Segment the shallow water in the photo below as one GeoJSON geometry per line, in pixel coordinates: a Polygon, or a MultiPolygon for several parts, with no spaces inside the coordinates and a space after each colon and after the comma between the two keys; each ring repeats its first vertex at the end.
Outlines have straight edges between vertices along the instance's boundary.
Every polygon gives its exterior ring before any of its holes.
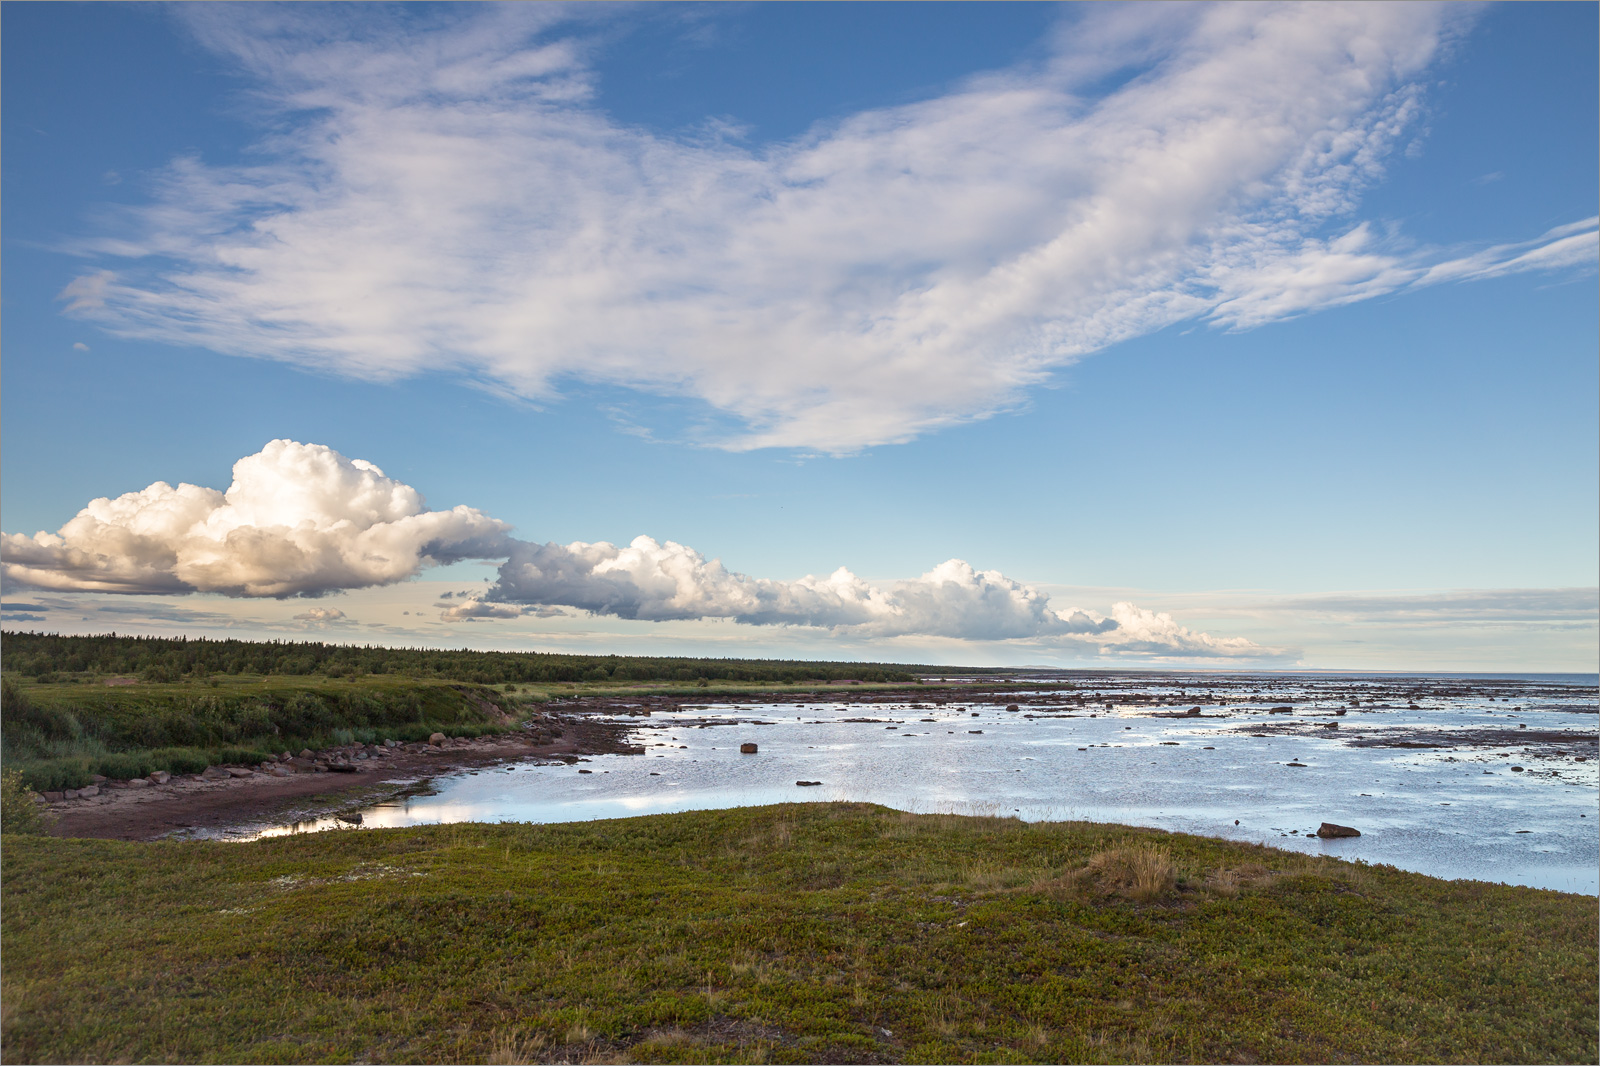
{"type": "MultiPolygon", "coordinates": [[[[428,791],[364,809],[365,828],[463,821],[561,822],[794,801],[855,800],[915,811],[1012,815],[1027,820],[1081,819],[1165,828],[1397,866],[1445,878],[1466,878],[1600,894],[1600,761],[1595,760],[1596,702],[1594,688],[1523,680],[1509,697],[1484,687],[1465,695],[1415,696],[1416,708],[1386,692],[1334,719],[1349,690],[1350,678],[1273,682],[1269,698],[1255,699],[1247,682],[1210,705],[1196,699],[1206,717],[1154,717],[1178,713],[1169,706],[1065,702],[1085,689],[1041,693],[1019,711],[954,696],[944,706],[905,703],[688,705],[633,722],[645,756],[598,756],[575,765],[524,763],[434,779],[428,791]],[[1386,738],[1482,738],[1491,733],[1505,743],[1428,749],[1363,746],[1386,738]],[[1582,744],[1521,745],[1504,734],[1521,724],[1531,737],[1554,731],[1582,735],[1582,744]],[[1360,838],[1324,840],[1311,835],[1323,820],[1356,827],[1360,838]],[[1269,714],[1269,705],[1293,700],[1294,714],[1269,714]],[[743,741],[758,742],[758,754],[740,755],[743,741]]],[[[331,818],[289,825],[240,829],[231,840],[333,828],[331,818]]],[[[1131,699],[1133,679],[1122,674],[1118,694],[1131,699]]],[[[1222,690],[1214,677],[1192,687],[1222,690]]]]}

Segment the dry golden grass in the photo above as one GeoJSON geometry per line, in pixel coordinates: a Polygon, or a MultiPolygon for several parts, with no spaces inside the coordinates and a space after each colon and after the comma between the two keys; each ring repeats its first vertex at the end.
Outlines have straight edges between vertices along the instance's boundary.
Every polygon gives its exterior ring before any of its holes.
{"type": "Polygon", "coordinates": [[[537,1032],[529,1033],[518,1031],[496,1033],[485,1061],[493,1066],[522,1066],[540,1061],[541,1054],[548,1043],[547,1037],[537,1032]]]}
{"type": "Polygon", "coordinates": [[[1178,871],[1167,848],[1159,845],[1140,843],[1114,847],[1096,854],[1071,878],[1082,888],[1139,901],[1150,901],[1172,892],[1176,888],[1178,871]]]}

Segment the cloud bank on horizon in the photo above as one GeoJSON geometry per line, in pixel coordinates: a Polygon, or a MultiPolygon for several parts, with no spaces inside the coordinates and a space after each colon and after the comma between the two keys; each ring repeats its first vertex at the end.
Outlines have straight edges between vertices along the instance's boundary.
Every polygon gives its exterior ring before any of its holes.
{"type": "MultiPolygon", "coordinates": [[[[915,578],[875,587],[842,567],[827,577],[783,581],[741,575],[681,544],[640,536],[623,548],[610,543],[536,544],[512,538],[508,525],[467,506],[432,512],[416,489],[387,477],[370,461],[349,459],[327,446],[276,440],[234,464],[234,480],[227,491],[161,482],[116,498],[96,498],[56,533],[0,534],[0,570],[7,586],[66,592],[178,595],[200,592],[247,598],[311,597],[402,582],[427,568],[465,559],[502,560],[498,580],[482,594],[440,603],[442,620],[456,622],[544,615],[561,606],[626,619],[657,621],[729,618],[746,625],[811,627],[857,637],[933,636],[980,641],[1022,640],[1086,647],[1108,655],[1248,659],[1275,658],[1283,653],[1242,638],[1213,636],[1186,628],[1167,615],[1118,602],[1109,616],[1051,606],[1046,592],[954,558],[915,578]]],[[[314,607],[294,617],[313,624],[345,619],[338,608],[314,607]]]]}
{"type": "MultiPolygon", "coordinates": [[[[97,262],[62,291],[66,309],[115,333],[383,380],[441,370],[518,397],[549,398],[569,379],[695,398],[741,427],[713,442],[727,448],[793,447],[843,454],[1001,412],[1081,356],[1185,320],[1238,330],[1418,286],[1593,264],[1599,244],[1593,217],[1492,249],[1428,249],[1353,216],[1361,195],[1418,128],[1429,72],[1473,17],[1465,5],[1327,3],[1094,7],[1061,29],[1045,62],[976,76],[938,98],[860,113],[785,143],[752,149],[733,131],[679,138],[619,124],[597,107],[583,13],[551,5],[496,5],[401,15],[386,7],[182,5],[174,12],[204,45],[249,75],[272,128],[244,166],[178,159],[161,176],[151,201],[124,214],[120,231],[80,240],[73,249],[97,262]]],[[[807,602],[847,603],[850,593],[814,591],[807,602]]]]}

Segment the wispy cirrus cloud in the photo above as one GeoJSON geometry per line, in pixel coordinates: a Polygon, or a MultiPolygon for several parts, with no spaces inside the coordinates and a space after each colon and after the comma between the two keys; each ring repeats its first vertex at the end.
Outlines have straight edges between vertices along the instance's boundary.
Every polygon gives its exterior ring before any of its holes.
{"type": "Polygon", "coordinates": [[[163,173],[153,199],[75,249],[98,262],[61,293],[68,309],[114,332],[382,380],[440,370],[523,397],[550,397],[570,378],[694,398],[740,427],[714,441],[728,448],[783,446],[843,453],[1000,412],[1081,356],[1186,319],[1240,329],[1417,286],[1593,263],[1597,240],[1592,218],[1510,248],[1420,249],[1350,217],[1416,123],[1432,65],[1472,16],[1467,6],[1328,4],[1094,7],[1061,28],[1047,62],[976,77],[938,98],[858,114],[786,143],[752,149],[732,135],[682,139],[617,124],[595,105],[585,32],[569,9],[535,4],[425,10],[200,4],[176,9],[201,42],[248,74],[271,127],[249,165],[226,167],[180,158],[163,173]]]}
{"type": "MultiPolygon", "coordinates": [[[[740,574],[682,544],[640,536],[623,548],[610,543],[536,544],[511,537],[508,525],[467,506],[432,512],[416,489],[388,477],[370,461],[348,458],[325,446],[278,440],[234,464],[234,481],[226,493],[199,486],[158,482],[141,491],[94,500],[56,533],[0,534],[0,569],[7,588],[167,597],[204,591],[240,599],[285,599],[396,585],[431,567],[462,559],[502,560],[497,581],[482,590],[440,592],[437,613],[443,623],[561,617],[567,607],[596,616],[655,622],[727,619],[744,626],[795,626],[857,640],[929,637],[981,642],[1025,641],[1115,656],[1262,659],[1282,652],[1240,637],[1217,637],[1185,627],[1170,617],[1119,601],[1109,615],[1052,605],[1048,592],[954,558],[913,579],[874,584],[841,567],[829,576],[782,580],[740,574]]],[[[340,608],[317,605],[287,619],[304,629],[355,624],[340,608]]],[[[21,603],[34,621],[54,607],[42,601],[21,603]]],[[[151,611],[145,602],[134,607],[99,606],[100,614],[151,611]]]]}

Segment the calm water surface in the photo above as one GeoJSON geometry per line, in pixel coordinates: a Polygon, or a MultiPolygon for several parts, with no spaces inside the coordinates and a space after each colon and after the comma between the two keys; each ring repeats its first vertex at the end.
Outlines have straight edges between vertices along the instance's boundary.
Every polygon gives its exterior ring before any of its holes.
{"type": "MultiPolygon", "coordinates": [[[[1073,705],[1069,689],[1034,696],[1020,712],[957,695],[944,704],[831,702],[685,706],[633,719],[645,756],[598,756],[574,765],[531,762],[432,779],[424,791],[363,810],[365,828],[466,821],[564,822],[794,801],[865,800],[908,811],[1001,814],[1032,820],[1079,819],[1156,827],[1392,865],[1445,878],[1469,878],[1595,894],[1600,891],[1600,763],[1595,757],[1597,703],[1594,688],[1526,681],[1511,694],[1407,699],[1382,695],[1333,718],[1349,691],[1324,678],[1204,705],[1200,718],[1154,716],[1178,713],[1172,706],[1073,705]],[[1325,840],[1309,835],[1323,820],[1354,826],[1361,838],[1325,840]],[[1451,744],[1440,748],[1369,746],[1386,742],[1431,743],[1451,744]],[[1526,737],[1581,737],[1528,745],[1512,731],[1526,737]],[[1271,703],[1291,700],[1293,714],[1270,714],[1271,703]],[[738,753],[744,741],[759,743],[755,756],[738,753]]],[[[331,818],[289,825],[240,828],[231,840],[335,828],[331,818]]]]}

